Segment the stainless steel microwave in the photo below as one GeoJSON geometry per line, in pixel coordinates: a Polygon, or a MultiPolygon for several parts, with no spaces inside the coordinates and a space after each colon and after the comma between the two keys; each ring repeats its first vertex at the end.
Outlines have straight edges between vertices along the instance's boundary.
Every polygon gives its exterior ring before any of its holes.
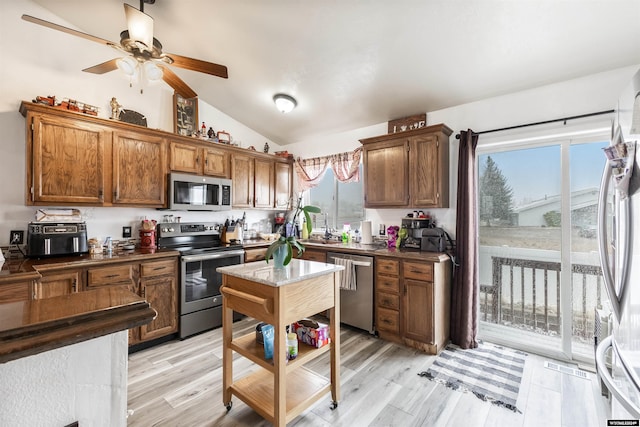
{"type": "Polygon", "coordinates": [[[228,179],[178,173],[170,173],[168,187],[168,208],[174,210],[211,211],[215,211],[230,210],[232,206],[232,181],[228,179]]]}

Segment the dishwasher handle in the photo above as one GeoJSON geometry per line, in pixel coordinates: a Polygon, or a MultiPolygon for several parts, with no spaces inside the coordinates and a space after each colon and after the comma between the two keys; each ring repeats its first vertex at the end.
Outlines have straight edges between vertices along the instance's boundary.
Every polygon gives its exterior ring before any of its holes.
{"type": "MultiPolygon", "coordinates": [[[[352,260],[352,264],[356,266],[369,267],[371,267],[371,262],[366,262],[362,261],[352,260]]],[[[334,260],[338,259],[338,257],[328,257],[327,260],[334,260]]],[[[349,259],[347,258],[340,258],[343,259],[349,259]]]]}

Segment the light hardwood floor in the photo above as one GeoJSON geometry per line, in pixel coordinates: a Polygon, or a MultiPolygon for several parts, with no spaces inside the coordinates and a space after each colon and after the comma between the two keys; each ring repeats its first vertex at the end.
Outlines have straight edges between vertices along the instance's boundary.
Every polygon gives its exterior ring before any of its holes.
{"type": "MultiPolygon", "coordinates": [[[[290,423],[289,426],[460,426],[468,427],[527,426],[605,426],[607,416],[606,401],[601,397],[595,374],[590,374],[588,380],[550,370],[544,367],[545,358],[530,354],[527,359],[517,405],[522,414],[479,400],[473,394],[452,390],[416,374],[429,368],[435,357],[398,345],[381,340],[362,331],[341,326],[341,399],[337,409],[331,411],[329,394],[290,423]]],[[[128,408],[134,412],[128,418],[128,426],[266,426],[271,425],[234,396],[232,408],[228,413],[222,401],[222,351],[221,328],[180,341],[176,340],[129,355],[128,408]]],[[[235,354],[234,378],[259,368],[235,354]]],[[[327,377],[329,373],[328,353],[305,366],[327,377]]],[[[251,333],[257,321],[248,318],[234,323],[234,334],[251,333]]]]}

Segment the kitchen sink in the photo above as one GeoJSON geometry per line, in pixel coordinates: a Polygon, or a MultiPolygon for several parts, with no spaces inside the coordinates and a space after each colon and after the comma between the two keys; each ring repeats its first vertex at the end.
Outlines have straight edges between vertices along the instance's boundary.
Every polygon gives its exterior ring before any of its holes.
{"type": "Polygon", "coordinates": [[[338,240],[315,239],[314,239],[298,239],[299,242],[303,244],[317,244],[330,245],[341,244],[342,242],[338,240]]]}

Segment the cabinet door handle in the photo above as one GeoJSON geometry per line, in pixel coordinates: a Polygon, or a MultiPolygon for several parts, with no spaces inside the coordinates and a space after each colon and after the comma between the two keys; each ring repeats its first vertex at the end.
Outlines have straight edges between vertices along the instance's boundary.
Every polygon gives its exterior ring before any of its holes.
{"type": "Polygon", "coordinates": [[[197,166],[199,164],[200,160],[199,156],[197,156],[195,160],[197,166]]]}
{"type": "Polygon", "coordinates": [[[141,295],[142,297],[146,297],[146,287],[144,286],[142,286],[141,291],[141,295]]]}
{"type": "Polygon", "coordinates": [[[72,292],[77,292],[77,279],[73,279],[72,284],[72,292]]]}
{"type": "Polygon", "coordinates": [[[105,276],[107,279],[115,278],[113,277],[118,277],[118,274],[113,274],[105,276]]]}

